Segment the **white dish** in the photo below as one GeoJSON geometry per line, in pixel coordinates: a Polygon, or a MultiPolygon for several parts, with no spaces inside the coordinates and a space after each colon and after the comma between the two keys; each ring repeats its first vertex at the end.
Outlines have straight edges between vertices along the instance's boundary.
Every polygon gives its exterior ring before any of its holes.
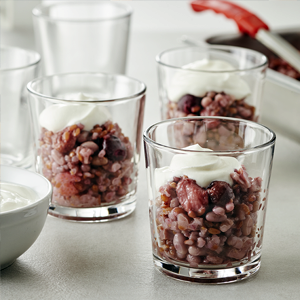
{"type": "MultiPolygon", "coordinates": [[[[270,69],[268,69],[264,89],[262,105],[261,111],[262,111],[260,122],[269,127],[276,132],[280,133],[300,144],[300,81],[270,69]]],[[[239,46],[256,50],[263,53],[268,57],[271,55],[271,51],[262,45],[257,41],[245,35],[235,34],[229,34],[227,35],[208,37],[205,42],[209,44],[218,44],[239,46]]],[[[280,35],[295,47],[300,50],[300,28],[294,28],[277,31],[275,32],[280,35]]]]}
{"type": "Polygon", "coordinates": [[[296,142],[300,143],[300,82],[294,79],[275,71],[268,69],[266,79],[263,95],[261,123],[269,127],[276,132],[280,133],[291,139],[295,140],[296,142]]]}
{"type": "Polygon", "coordinates": [[[35,202],[26,206],[12,210],[0,213],[0,232],[1,236],[0,249],[0,263],[1,269],[8,267],[21,255],[30,248],[37,238],[42,230],[46,220],[49,204],[52,194],[52,185],[47,179],[39,174],[23,169],[1,165],[1,182],[5,182],[22,185],[32,189],[37,194],[38,198],[35,202]]]}

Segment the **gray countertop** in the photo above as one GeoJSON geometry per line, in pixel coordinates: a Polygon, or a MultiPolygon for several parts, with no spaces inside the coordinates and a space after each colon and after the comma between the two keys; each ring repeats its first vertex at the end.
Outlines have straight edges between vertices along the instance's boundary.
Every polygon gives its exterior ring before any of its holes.
{"type": "MultiPolygon", "coordinates": [[[[257,275],[238,283],[217,286],[193,284],[177,281],[158,272],[153,266],[148,215],[148,197],[143,152],[141,158],[136,211],[125,219],[106,223],[85,224],[65,221],[48,216],[43,231],[32,247],[8,268],[1,271],[1,284],[0,295],[3,300],[16,299],[173,299],[240,299],[300,299],[300,200],[298,192],[300,185],[300,144],[278,134],[275,150],[275,156],[270,186],[261,268],[257,275]]],[[[155,55],[165,49],[176,46],[182,33],[149,33],[132,33],[128,61],[128,74],[145,82],[148,88],[144,128],[160,119],[158,99],[155,55]]]]}

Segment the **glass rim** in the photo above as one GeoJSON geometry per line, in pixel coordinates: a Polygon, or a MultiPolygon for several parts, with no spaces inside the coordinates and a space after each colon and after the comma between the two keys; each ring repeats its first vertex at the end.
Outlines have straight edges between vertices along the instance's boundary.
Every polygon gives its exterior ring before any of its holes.
{"type": "Polygon", "coordinates": [[[256,152],[267,148],[275,144],[276,136],[275,132],[266,126],[256,122],[248,120],[236,118],[217,116],[196,116],[194,117],[188,117],[174,118],[161,121],[155,123],[151,125],[144,131],[143,136],[144,141],[148,144],[154,147],[179,153],[204,153],[210,155],[239,154],[244,153],[246,154],[256,152]],[[237,121],[253,125],[250,127],[259,127],[264,129],[268,131],[271,135],[270,139],[266,142],[250,148],[243,148],[232,150],[216,150],[218,151],[213,150],[208,152],[207,151],[193,150],[173,147],[162,144],[155,141],[149,137],[149,133],[154,127],[158,127],[159,125],[172,122],[189,120],[194,121],[199,121],[205,119],[218,120],[237,121]]]}
{"type": "Polygon", "coordinates": [[[101,22],[108,21],[125,18],[131,16],[133,9],[128,5],[124,3],[115,2],[107,1],[104,2],[98,1],[97,2],[93,1],[78,2],[72,1],[74,2],[62,2],[52,3],[47,5],[45,4],[41,4],[33,8],[32,13],[33,16],[37,17],[41,17],[46,19],[50,21],[65,22],[78,22],[82,23],[95,22],[101,22]],[[42,9],[44,8],[63,5],[70,5],[72,6],[85,4],[83,5],[107,5],[107,3],[109,3],[108,5],[111,5],[115,7],[120,7],[125,8],[125,12],[119,15],[106,18],[101,17],[88,19],[89,18],[79,19],[54,18],[48,15],[44,14],[42,9]]]}
{"type": "Polygon", "coordinates": [[[156,62],[160,65],[166,67],[173,68],[171,69],[186,71],[198,73],[209,73],[213,74],[220,73],[235,73],[249,71],[254,70],[268,66],[268,58],[263,54],[255,50],[245,48],[241,47],[224,45],[213,45],[207,44],[203,46],[185,46],[167,49],[160,53],[156,55],[156,62]],[[202,51],[207,50],[228,50],[232,49],[244,51],[250,53],[257,54],[264,58],[264,62],[255,66],[247,68],[230,70],[213,71],[203,70],[198,70],[186,69],[169,64],[165,63],[162,61],[162,57],[164,54],[174,52],[179,50],[183,50],[185,49],[198,49],[202,51]]]}
{"type": "Polygon", "coordinates": [[[22,52],[26,54],[28,57],[30,53],[31,54],[34,55],[34,58],[31,63],[25,64],[27,65],[22,65],[19,67],[8,68],[4,68],[2,69],[0,65],[0,72],[5,72],[17,70],[25,69],[38,64],[41,60],[41,55],[37,52],[33,50],[30,50],[18,47],[10,46],[1,46],[0,49],[0,51],[5,50],[12,50],[22,52]]]}
{"type": "Polygon", "coordinates": [[[146,84],[139,80],[125,75],[119,74],[108,73],[94,72],[71,72],[67,73],[62,73],[39,77],[32,80],[26,86],[29,93],[42,98],[50,99],[55,102],[69,104],[69,103],[78,104],[94,104],[98,102],[105,103],[118,102],[131,99],[136,98],[145,94],[147,89],[146,84]],[[129,96],[117,98],[107,99],[80,100],[73,100],[63,99],[43,94],[36,91],[32,86],[36,83],[40,83],[46,80],[56,77],[64,77],[71,76],[74,75],[92,75],[97,76],[101,75],[108,76],[112,76],[116,78],[125,78],[138,83],[141,85],[140,91],[137,92],[129,96]]]}

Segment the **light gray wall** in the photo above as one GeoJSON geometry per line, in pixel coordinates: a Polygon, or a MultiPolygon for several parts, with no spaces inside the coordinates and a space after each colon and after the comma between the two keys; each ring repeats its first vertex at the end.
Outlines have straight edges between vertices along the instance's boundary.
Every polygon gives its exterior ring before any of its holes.
{"type": "MultiPolygon", "coordinates": [[[[189,4],[191,1],[182,0],[174,1],[149,1],[145,0],[139,1],[125,1],[118,1],[126,3],[133,7],[134,12],[132,20],[132,30],[137,31],[161,31],[159,30],[172,31],[176,30],[183,31],[191,31],[220,30],[221,32],[237,30],[234,21],[230,20],[219,14],[216,14],[211,11],[200,13],[193,12],[189,4]]],[[[295,26],[300,27],[300,1],[290,0],[255,1],[246,0],[248,1],[234,1],[261,17],[267,23],[274,29],[285,27],[291,27],[295,26]]],[[[1,7],[5,6],[5,2],[8,6],[13,7],[13,28],[19,30],[32,29],[32,19],[31,12],[32,8],[38,4],[41,0],[0,0],[1,7]]],[[[42,0],[47,3],[56,2],[61,0],[42,0]]]]}

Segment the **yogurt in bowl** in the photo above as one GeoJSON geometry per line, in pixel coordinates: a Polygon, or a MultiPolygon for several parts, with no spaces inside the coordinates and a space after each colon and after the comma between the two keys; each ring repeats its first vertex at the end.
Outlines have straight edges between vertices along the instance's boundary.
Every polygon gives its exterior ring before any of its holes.
{"type": "Polygon", "coordinates": [[[0,247],[0,263],[1,269],[8,267],[20,256],[32,246],[42,230],[46,220],[49,204],[52,194],[52,187],[49,181],[44,177],[36,173],[23,169],[1,165],[1,198],[0,221],[1,240],[0,247]]]}
{"type": "Polygon", "coordinates": [[[9,211],[17,209],[33,203],[37,200],[37,196],[34,192],[34,191],[24,186],[8,183],[0,182],[0,213],[9,211]]]}

